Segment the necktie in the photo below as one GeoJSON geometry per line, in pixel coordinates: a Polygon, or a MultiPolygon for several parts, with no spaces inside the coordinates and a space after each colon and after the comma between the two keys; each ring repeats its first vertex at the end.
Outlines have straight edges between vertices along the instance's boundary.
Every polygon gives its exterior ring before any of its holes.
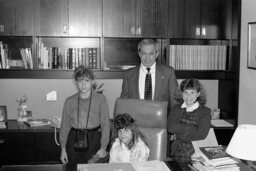
{"type": "Polygon", "coordinates": [[[145,86],[144,99],[148,100],[152,100],[152,84],[151,77],[150,68],[147,68],[147,72],[148,71],[146,75],[145,82],[145,86]]]}

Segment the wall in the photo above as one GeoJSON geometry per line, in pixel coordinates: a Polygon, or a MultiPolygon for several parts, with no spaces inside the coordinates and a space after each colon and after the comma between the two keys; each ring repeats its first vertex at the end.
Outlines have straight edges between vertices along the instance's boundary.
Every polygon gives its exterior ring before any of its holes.
{"type": "Polygon", "coordinates": [[[256,124],[256,70],[248,69],[247,66],[247,46],[248,26],[248,22],[256,22],[256,11],[255,9],[256,5],[256,1],[254,0],[242,0],[241,21],[241,36],[240,57],[240,73],[239,94],[239,103],[238,120],[238,124],[242,124],[247,123],[252,124],[256,124]]]}
{"type": "MultiPolygon", "coordinates": [[[[54,115],[61,116],[63,104],[65,99],[72,94],[76,92],[76,89],[72,80],[70,79],[0,79],[0,105],[7,105],[8,119],[17,119],[17,110],[18,104],[15,100],[23,95],[27,95],[28,99],[29,106],[28,107],[32,112],[34,118],[48,118],[54,115]],[[58,91],[57,92],[57,101],[46,101],[46,94],[54,90],[58,91]]],[[[111,119],[113,114],[114,105],[116,98],[120,96],[121,91],[122,79],[103,79],[101,80],[97,80],[98,84],[104,83],[103,90],[104,88],[104,94],[109,102],[110,114],[111,119]]],[[[218,105],[218,80],[201,80],[207,91],[208,96],[208,100],[207,105],[211,108],[216,108],[218,105]]],[[[181,80],[178,80],[179,83],[181,80]]]]}

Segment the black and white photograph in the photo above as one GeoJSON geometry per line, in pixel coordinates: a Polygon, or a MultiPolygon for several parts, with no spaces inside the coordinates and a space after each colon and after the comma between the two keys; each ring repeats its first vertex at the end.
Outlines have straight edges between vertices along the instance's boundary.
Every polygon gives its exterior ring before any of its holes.
{"type": "MultiPolygon", "coordinates": [[[[242,125],[256,126],[256,0],[0,0],[0,171],[97,171],[119,170],[126,171],[205,171],[214,170],[251,171],[250,161],[256,161],[256,145],[246,145],[242,148],[231,148],[238,128],[242,125]],[[204,163],[200,147],[209,147],[207,153],[225,163],[204,163]],[[222,157],[226,152],[229,157],[222,157]],[[225,149],[233,149],[227,153],[225,149]]],[[[250,141],[256,144],[256,132],[250,141]]],[[[251,131],[246,129],[244,135],[251,131]]],[[[246,138],[238,138],[240,142],[246,138]]]]}
{"type": "Polygon", "coordinates": [[[7,120],[7,106],[0,105],[0,122],[6,122],[7,120]]]}

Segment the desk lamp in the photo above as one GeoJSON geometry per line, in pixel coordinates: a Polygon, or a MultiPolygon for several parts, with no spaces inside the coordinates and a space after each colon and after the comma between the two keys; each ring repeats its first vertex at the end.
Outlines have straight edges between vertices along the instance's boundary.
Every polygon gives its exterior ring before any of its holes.
{"type": "Polygon", "coordinates": [[[242,124],[238,126],[226,150],[227,153],[232,156],[236,158],[241,159],[246,161],[249,167],[253,167],[252,162],[252,161],[256,161],[256,125],[242,124]]]}

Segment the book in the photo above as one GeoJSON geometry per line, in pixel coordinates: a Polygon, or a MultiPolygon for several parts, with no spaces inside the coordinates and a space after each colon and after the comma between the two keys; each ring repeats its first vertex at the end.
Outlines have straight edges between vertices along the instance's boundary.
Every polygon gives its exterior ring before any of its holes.
{"type": "Polygon", "coordinates": [[[202,158],[201,162],[203,162],[205,166],[211,166],[216,168],[217,167],[227,166],[228,167],[230,165],[237,164],[239,161],[236,159],[228,155],[225,151],[225,147],[221,146],[212,146],[208,147],[200,147],[200,151],[201,153],[200,155],[202,158]]]}
{"type": "Polygon", "coordinates": [[[24,121],[24,123],[31,127],[35,127],[40,126],[50,125],[50,121],[46,119],[31,119],[27,121],[24,121]]]}
{"type": "Polygon", "coordinates": [[[226,148],[222,146],[215,146],[211,147],[200,147],[200,149],[204,154],[207,158],[211,160],[211,159],[215,159],[220,158],[229,157],[229,155],[225,152],[226,148]]]}

